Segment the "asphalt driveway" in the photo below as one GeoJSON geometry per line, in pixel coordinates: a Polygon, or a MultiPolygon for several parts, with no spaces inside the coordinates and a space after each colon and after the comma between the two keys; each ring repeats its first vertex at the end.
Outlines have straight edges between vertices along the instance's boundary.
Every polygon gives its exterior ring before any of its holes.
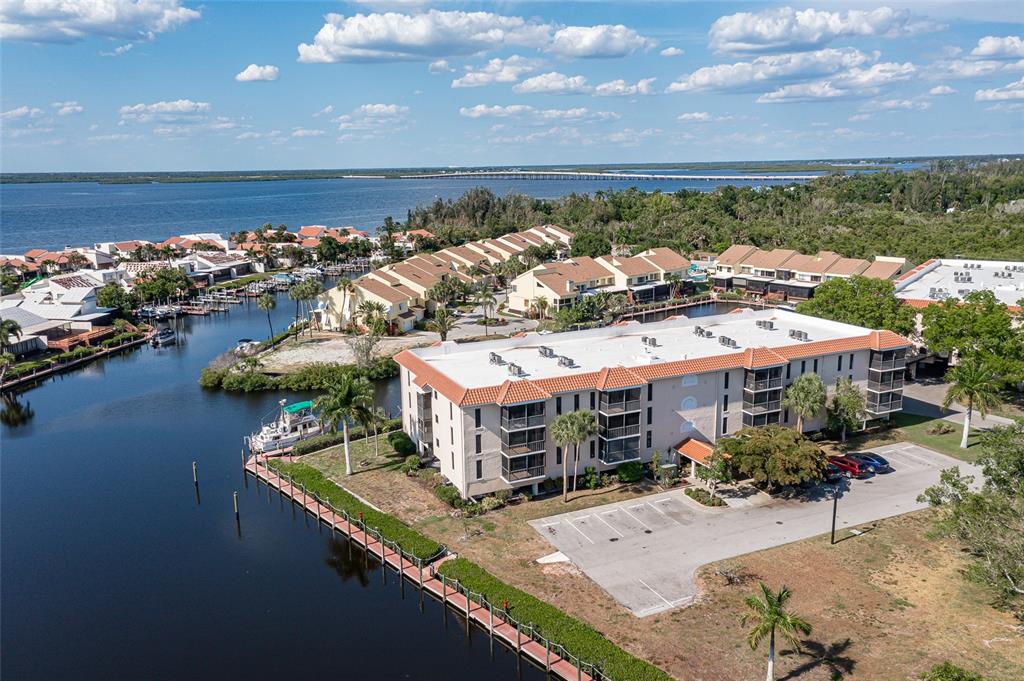
{"type": "MultiPolygon", "coordinates": [[[[702,565],[826,533],[830,530],[832,507],[832,485],[823,485],[797,500],[775,499],[763,505],[740,508],[709,508],[701,506],[677,490],[531,521],[531,526],[622,605],[642,617],[689,604],[699,595],[694,575],[702,565]]],[[[873,449],[888,459],[895,471],[866,480],[844,481],[840,486],[837,528],[853,526],[923,508],[915,499],[925,488],[938,482],[940,469],[956,466],[980,479],[980,468],[913,444],[898,444],[873,449]]]]}

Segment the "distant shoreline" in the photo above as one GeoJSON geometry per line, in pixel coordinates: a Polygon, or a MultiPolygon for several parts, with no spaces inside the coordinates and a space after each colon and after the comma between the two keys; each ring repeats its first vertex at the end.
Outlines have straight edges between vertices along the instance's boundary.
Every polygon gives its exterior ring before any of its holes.
{"type": "MultiPolygon", "coordinates": [[[[809,172],[826,173],[865,170],[901,170],[900,166],[918,167],[934,158],[909,158],[834,159],[810,161],[791,160],[787,161],[678,163],[587,164],[458,167],[362,169],[213,171],[20,173],[0,173],[0,184],[64,183],[137,184],[240,182],[256,182],[298,180],[350,179],[398,179],[449,172],[522,170],[526,171],[615,172],[647,170],[652,172],[675,171],[695,171],[751,174],[789,172],[809,172]]],[[[997,156],[964,158],[973,161],[996,158],[997,156]]]]}

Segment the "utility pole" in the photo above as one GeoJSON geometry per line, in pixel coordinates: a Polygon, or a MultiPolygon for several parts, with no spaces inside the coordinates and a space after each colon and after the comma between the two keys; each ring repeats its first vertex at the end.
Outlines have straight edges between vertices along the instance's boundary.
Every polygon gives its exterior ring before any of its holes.
{"type": "Polygon", "coordinates": [[[837,509],[839,494],[839,485],[837,483],[833,485],[833,510],[831,530],[831,536],[830,545],[834,545],[836,543],[835,536],[836,525],[837,509]]]}

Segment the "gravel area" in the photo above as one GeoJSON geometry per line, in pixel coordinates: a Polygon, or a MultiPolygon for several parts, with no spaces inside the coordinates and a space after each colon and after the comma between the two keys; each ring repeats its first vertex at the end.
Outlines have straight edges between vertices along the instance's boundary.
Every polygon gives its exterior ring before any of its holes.
{"type": "MultiPolygon", "coordinates": [[[[312,339],[307,336],[296,343],[291,340],[287,341],[272,352],[261,356],[264,371],[268,373],[288,373],[296,371],[309,364],[318,362],[350,364],[355,362],[344,336],[335,333],[317,332],[312,339]]],[[[408,348],[429,345],[437,340],[436,334],[424,333],[417,333],[396,337],[384,337],[378,347],[378,354],[385,356],[392,356],[408,348]]]]}

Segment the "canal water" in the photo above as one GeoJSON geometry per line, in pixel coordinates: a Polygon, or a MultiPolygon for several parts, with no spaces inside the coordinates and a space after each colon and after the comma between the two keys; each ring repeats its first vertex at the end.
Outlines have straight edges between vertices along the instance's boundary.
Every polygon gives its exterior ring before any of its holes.
{"type": "MultiPolygon", "coordinates": [[[[307,677],[365,679],[541,679],[543,674],[525,665],[518,672],[515,656],[496,646],[493,661],[486,636],[476,631],[467,639],[463,624],[427,598],[421,611],[417,591],[406,584],[404,600],[394,574],[383,584],[378,564],[340,541],[250,480],[246,486],[241,471],[241,440],[283,395],[275,392],[244,395],[202,391],[196,381],[201,368],[240,339],[267,336],[267,317],[252,304],[233,306],[226,316],[185,319],[183,344],[165,349],[146,348],[92,364],[84,370],[59,377],[4,403],[0,444],[0,512],[2,587],[0,676],[6,679],[105,678],[188,679],[275,679],[307,677]],[[239,491],[241,519],[239,531],[232,510],[232,492],[239,491]],[[191,462],[198,462],[199,490],[192,485],[191,462]]],[[[284,295],[273,314],[275,329],[286,326],[295,310],[284,295]]],[[[378,400],[387,407],[395,401],[394,389],[379,389],[378,400]]]]}

